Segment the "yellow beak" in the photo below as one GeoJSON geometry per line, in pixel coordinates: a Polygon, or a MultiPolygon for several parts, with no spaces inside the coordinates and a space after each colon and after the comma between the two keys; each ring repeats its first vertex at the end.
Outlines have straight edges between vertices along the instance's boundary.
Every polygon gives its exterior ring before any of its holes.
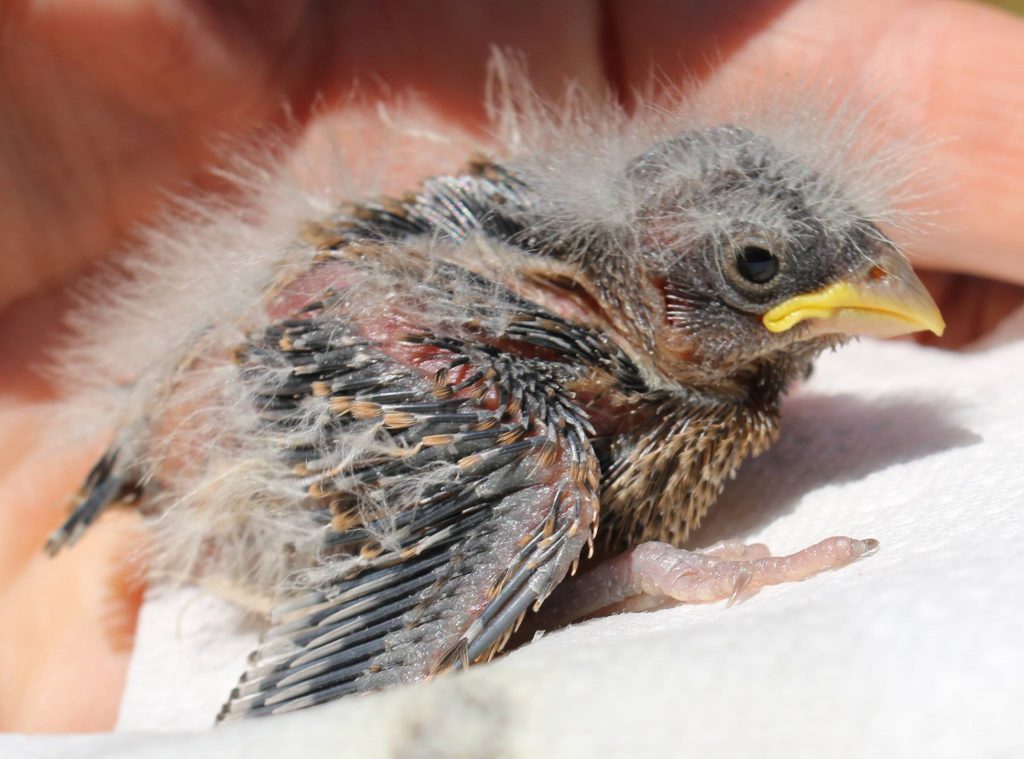
{"type": "Polygon", "coordinates": [[[770,332],[781,333],[804,321],[809,321],[812,335],[839,334],[890,337],[926,330],[941,336],[945,328],[945,323],[934,301],[903,257],[892,255],[871,267],[859,281],[835,283],[819,291],[791,298],[768,311],[761,319],[770,332]]]}

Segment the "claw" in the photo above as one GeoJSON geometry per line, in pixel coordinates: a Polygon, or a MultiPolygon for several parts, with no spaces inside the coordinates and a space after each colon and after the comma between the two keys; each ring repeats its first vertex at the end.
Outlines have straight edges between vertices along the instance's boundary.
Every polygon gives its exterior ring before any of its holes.
{"type": "Polygon", "coordinates": [[[872,555],[878,551],[880,544],[877,539],[852,540],[853,553],[856,559],[864,558],[872,555]]]}
{"type": "Polygon", "coordinates": [[[743,591],[749,584],[753,576],[753,571],[749,564],[741,565],[738,575],[732,591],[726,603],[727,608],[731,607],[741,599],[741,595],[743,591]]]}

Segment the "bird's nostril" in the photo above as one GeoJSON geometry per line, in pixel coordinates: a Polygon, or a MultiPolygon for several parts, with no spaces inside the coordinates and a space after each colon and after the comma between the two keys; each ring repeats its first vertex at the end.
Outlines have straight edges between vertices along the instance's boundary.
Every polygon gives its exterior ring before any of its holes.
{"type": "Polygon", "coordinates": [[[874,281],[878,281],[886,278],[889,276],[888,272],[879,266],[875,265],[871,269],[868,274],[869,278],[874,281]]]}

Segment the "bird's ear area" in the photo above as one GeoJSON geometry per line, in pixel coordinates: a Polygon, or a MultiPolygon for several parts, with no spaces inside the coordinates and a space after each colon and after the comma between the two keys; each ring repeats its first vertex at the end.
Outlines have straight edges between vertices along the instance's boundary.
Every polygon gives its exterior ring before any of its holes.
{"type": "Polygon", "coordinates": [[[743,171],[732,151],[722,156],[723,139],[730,143],[736,142],[742,130],[726,126],[705,130],[692,130],[656,144],[629,162],[623,175],[633,189],[634,197],[642,209],[639,215],[656,231],[660,226],[657,222],[679,205],[691,205],[698,198],[710,193],[727,191],[750,181],[750,177],[743,171]]]}
{"type": "Polygon", "coordinates": [[[634,159],[627,168],[627,175],[635,180],[651,181],[668,174],[687,172],[695,176],[706,175],[711,170],[723,176],[734,174],[738,179],[741,174],[738,170],[722,166],[720,159],[723,151],[735,155],[758,142],[758,137],[745,128],[726,124],[709,128],[690,130],[656,144],[634,159]]]}
{"type": "Polygon", "coordinates": [[[602,294],[601,288],[588,273],[577,266],[555,261],[547,260],[540,263],[526,262],[516,270],[520,277],[517,289],[519,293],[553,313],[563,318],[580,322],[597,321],[621,330],[624,315],[610,308],[602,294]]]}
{"type": "Polygon", "coordinates": [[[905,258],[894,251],[889,251],[848,277],[834,282],[819,290],[795,296],[770,309],[761,319],[765,328],[774,333],[783,333],[806,320],[810,335],[834,334],[891,337],[927,330],[941,336],[946,326],[937,306],[905,258]]]}

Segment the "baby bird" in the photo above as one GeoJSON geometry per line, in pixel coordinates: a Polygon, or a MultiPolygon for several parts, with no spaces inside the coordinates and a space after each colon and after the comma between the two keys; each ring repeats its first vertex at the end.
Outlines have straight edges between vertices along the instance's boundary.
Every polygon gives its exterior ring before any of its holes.
{"type": "MultiPolygon", "coordinates": [[[[136,375],[120,381],[116,439],[89,475],[73,513],[48,541],[51,554],[72,541],[111,504],[129,503],[151,517],[162,561],[181,577],[223,587],[269,614],[270,626],[219,719],[279,713],[408,682],[487,659],[501,648],[530,606],[537,608],[593,545],[633,551],[582,577],[582,600],[568,610],[574,616],[644,593],[690,601],[712,600],[841,565],[869,551],[873,543],[836,537],[791,558],[768,559],[763,548],[724,544],[698,554],[679,549],[743,459],[764,451],[777,436],[781,398],[820,352],[857,335],[896,335],[924,329],[942,333],[942,317],[854,182],[858,172],[830,154],[731,123],[640,129],[625,123],[597,138],[472,159],[464,171],[432,178],[402,197],[366,200],[272,231],[241,213],[218,238],[194,230],[207,262],[191,285],[167,278],[156,263],[135,273],[152,294],[206,288],[218,305],[159,311],[186,326],[141,360],[136,375]],[[249,246],[270,250],[249,271],[234,268],[249,246]]],[[[118,330],[147,304],[129,288],[88,331],[118,330]]]]}

